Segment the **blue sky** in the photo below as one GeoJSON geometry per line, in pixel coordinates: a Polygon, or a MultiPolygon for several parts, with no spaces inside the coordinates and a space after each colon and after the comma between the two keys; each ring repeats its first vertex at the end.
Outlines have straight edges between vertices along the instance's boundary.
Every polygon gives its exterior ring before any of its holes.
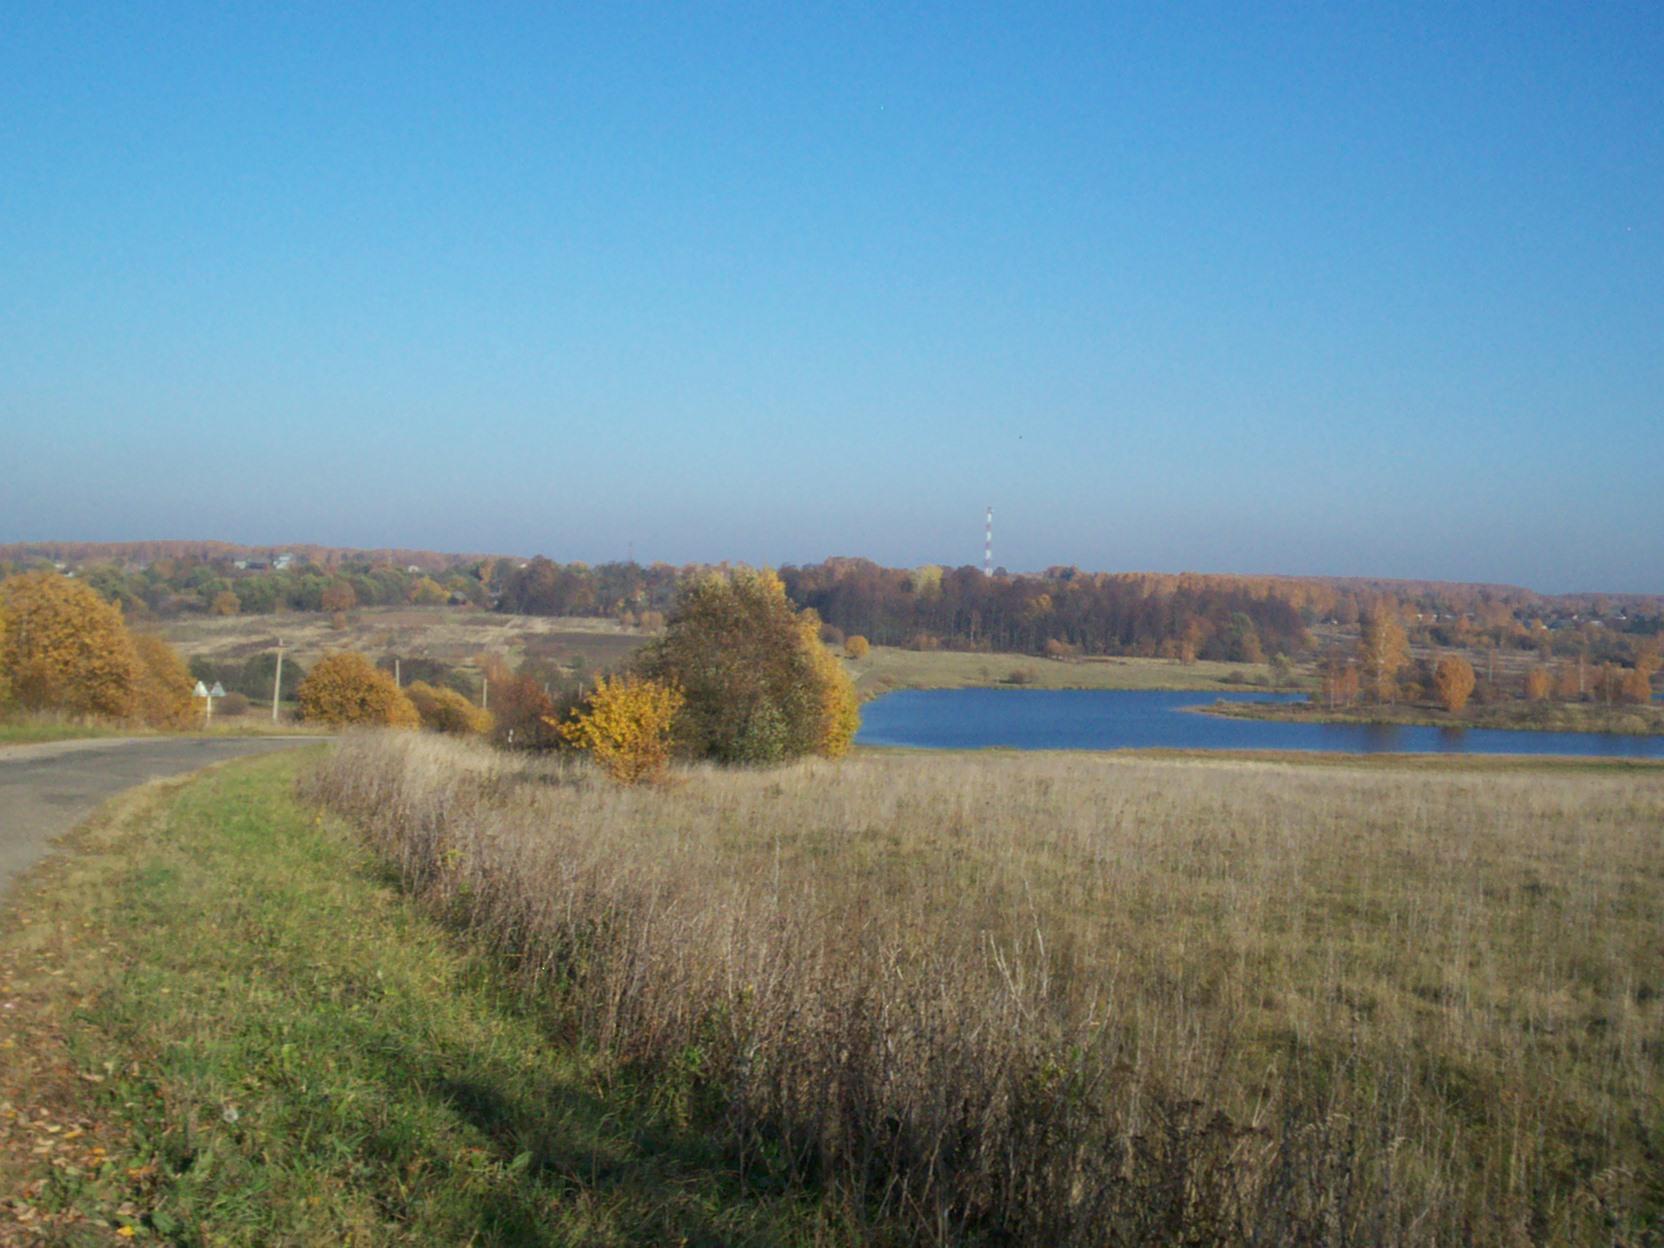
{"type": "Polygon", "coordinates": [[[997,506],[997,560],[1011,566],[1379,575],[1510,581],[1547,589],[1664,590],[1659,451],[1664,393],[1664,5],[690,6],[12,5],[0,9],[0,440],[0,539],[193,537],[548,553],[552,558],[801,562],[854,553],[895,564],[979,562],[983,505],[997,506]]]}

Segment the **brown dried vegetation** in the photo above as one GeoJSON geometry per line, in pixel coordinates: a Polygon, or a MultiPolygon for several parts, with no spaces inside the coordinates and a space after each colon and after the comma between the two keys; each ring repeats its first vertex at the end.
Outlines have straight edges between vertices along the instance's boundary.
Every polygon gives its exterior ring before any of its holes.
{"type": "Polygon", "coordinates": [[[1641,1243],[1664,1211],[1657,1159],[1664,1136],[1664,1000],[1656,917],[1664,900],[1664,775],[1649,769],[1505,771],[1059,757],[869,755],[765,771],[682,769],[672,787],[620,788],[560,760],[511,757],[443,739],[386,734],[345,740],[311,783],[311,794],[354,819],[415,892],[516,966],[556,1032],[602,1054],[619,1093],[643,1094],[723,1138],[749,1185],[820,1193],[885,1241],[1077,1244],[1641,1243]]]}

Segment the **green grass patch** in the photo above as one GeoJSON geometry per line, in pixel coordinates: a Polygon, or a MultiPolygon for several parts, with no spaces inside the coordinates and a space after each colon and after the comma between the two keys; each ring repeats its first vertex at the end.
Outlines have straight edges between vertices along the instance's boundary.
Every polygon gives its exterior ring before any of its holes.
{"type": "MultiPolygon", "coordinates": [[[[1019,654],[946,651],[916,651],[890,647],[874,647],[864,659],[845,661],[861,695],[871,698],[896,689],[930,689],[984,687],[1032,688],[1041,689],[1250,691],[1275,688],[1269,665],[1200,661],[1186,665],[1175,660],[1133,657],[1102,657],[1055,659],[1019,654]]],[[[1301,678],[1295,687],[1309,688],[1309,680],[1301,678]]]]}
{"type": "Polygon", "coordinates": [[[62,1061],[0,1094],[18,1138],[0,1149],[0,1169],[29,1172],[1,1211],[64,1242],[105,1242],[122,1226],[132,1239],[180,1243],[777,1244],[825,1240],[824,1205],[743,1190],[721,1155],[653,1106],[603,1094],[596,1068],[570,1046],[553,1043],[539,1011],[511,990],[499,969],[406,900],[338,821],[301,808],[291,795],[311,750],[227,765],[134,809],[39,875],[0,930],[0,997],[14,1002],[6,1023],[34,1054],[58,1052],[62,1061]],[[55,1152],[42,1118],[77,1123],[75,1144],[55,1152]]]}
{"type": "Polygon", "coordinates": [[[139,735],[144,734],[111,724],[49,715],[19,715],[0,718],[0,746],[45,743],[59,741],[92,738],[139,735]]]}

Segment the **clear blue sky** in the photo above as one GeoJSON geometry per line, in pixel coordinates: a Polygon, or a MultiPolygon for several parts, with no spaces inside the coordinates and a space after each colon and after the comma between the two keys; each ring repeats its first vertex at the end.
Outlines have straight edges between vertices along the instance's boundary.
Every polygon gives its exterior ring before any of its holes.
{"type": "Polygon", "coordinates": [[[995,504],[997,560],[1010,566],[1355,574],[1515,581],[1544,589],[1664,590],[1664,5],[1649,3],[1447,5],[601,5],[78,5],[53,1],[0,8],[0,539],[188,537],[543,552],[557,558],[798,562],[856,553],[894,564],[979,562],[983,505],[995,504]]]}

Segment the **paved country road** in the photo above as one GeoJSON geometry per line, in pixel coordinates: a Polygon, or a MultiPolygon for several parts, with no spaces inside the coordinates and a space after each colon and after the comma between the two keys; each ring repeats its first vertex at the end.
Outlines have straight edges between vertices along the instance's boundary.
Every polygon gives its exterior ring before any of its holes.
{"type": "Polygon", "coordinates": [[[14,878],[46,853],[52,839],[75,827],[112,795],[149,780],[189,772],[223,760],[316,742],[315,737],[177,738],[151,737],[60,742],[0,748],[0,900],[14,878]]]}

